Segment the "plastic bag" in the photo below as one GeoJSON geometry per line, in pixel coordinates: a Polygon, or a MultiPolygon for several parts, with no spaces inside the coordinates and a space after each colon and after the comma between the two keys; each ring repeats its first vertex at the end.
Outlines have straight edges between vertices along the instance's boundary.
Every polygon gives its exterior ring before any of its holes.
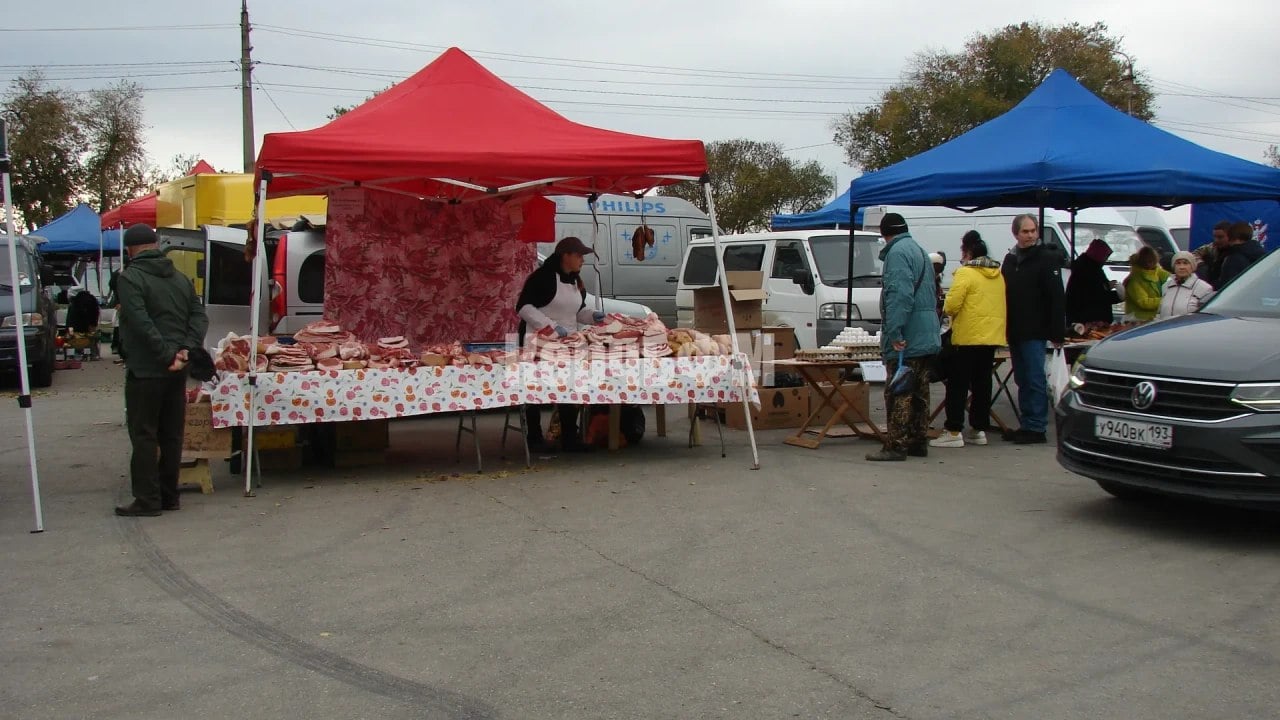
{"type": "Polygon", "coordinates": [[[1047,385],[1051,395],[1052,402],[1056,404],[1068,390],[1070,382],[1070,370],[1066,362],[1064,351],[1060,348],[1055,348],[1050,358],[1046,369],[1047,385]]]}
{"type": "Polygon", "coordinates": [[[898,356],[898,365],[894,374],[889,383],[889,392],[893,395],[898,395],[910,393],[914,389],[916,380],[915,375],[911,368],[905,363],[904,356],[904,351],[899,351],[898,356]]]}

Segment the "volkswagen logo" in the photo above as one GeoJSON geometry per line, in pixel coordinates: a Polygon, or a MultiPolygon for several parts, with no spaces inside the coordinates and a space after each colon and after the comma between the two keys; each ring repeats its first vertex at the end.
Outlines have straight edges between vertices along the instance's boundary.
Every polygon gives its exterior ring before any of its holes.
{"type": "Polygon", "coordinates": [[[1131,401],[1134,408],[1140,410],[1145,410],[1151,407],[1155,401],[1157,396],[1157,391],[1156,387],[1152,382],[1146,381],[1141,381],[1135,385],[1131,394],[1131,401]]]}

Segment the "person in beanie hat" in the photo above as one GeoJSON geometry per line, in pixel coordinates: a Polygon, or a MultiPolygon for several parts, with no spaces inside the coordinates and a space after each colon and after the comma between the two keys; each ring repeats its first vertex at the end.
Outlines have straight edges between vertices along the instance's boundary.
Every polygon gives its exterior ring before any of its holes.
{"type": "Polygon", "coordinates": [[[1119,283],[1106,277],[1104,266],[1112,253],[1112,249],[1103,239],[1094,239],[1083,254],[1077,257],[1071,264],[1071,274],[1067,282],[1065,294],[1066,320],[1070,324],[1113,323],[1113,306],[1122,301],[1119,291],[1119,283]]]}
{"type": "Polygon", "coordinates": [[[125,401],[127,424],[132,447],[130,469],[133,503],[114,509],[118,516],[157,516],[164,510],[179,510],[177,486],[183,439],[188,350],[203,345],[209,320],[190,280],[176,270],[171,260],[159,250],[156,232],[142,223],[127,228],[123,240],[131,261],[117,277],[116,288],[120,305],[118,330],[122,354],[126,357],[125,401]]]}
{"type": "Polygon", "coordinates": [[[880,231],[887,244],[879,255],[884,265],[880,304],[882,323],[881,350],[888,376],[893,378],[901,361],[909,367],[915,378],[910,391],[893,392],[893,383],[885,383],[885,398],[888,421],[887,437],[883,449],[865,456],[869,461],[903,461],[909,455],[923,457],[928,455],[927,434],[930,406],[928,377],[935,358],[940,349],[940,336],[933,268],[929,257],[910,235],[905,220],[898,213],[887,213],[880,222],[880,231]]]}
{"type": "Polygon", "coordinates": [[[1197,312],[1214,293],[1214,288],[1195,274],[1199,258],[1194,254],[1185,250],[1174,254],[1172,261],[1173,273],[1164,284],[1157,320],[1197,312]]]}

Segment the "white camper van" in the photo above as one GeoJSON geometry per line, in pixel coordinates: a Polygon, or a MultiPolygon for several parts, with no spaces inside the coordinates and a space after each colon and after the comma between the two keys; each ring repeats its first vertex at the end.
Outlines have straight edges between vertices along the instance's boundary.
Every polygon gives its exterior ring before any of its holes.
{"type": "MultiPolygon", "coordinates": [[[[586,198],[574,196],[549,196],[556,204],[556,241],[568,236],[577,236],[596,250],[597,256],[588,256],[582,277],[589,291],[601,297],[625,300],[649,306],[670,325],[676,321],[676,291],[678,270],[686,248],[692,240],[711,236],[711,222],[703,212],[687,201],[667,196],[650,196],[640,199],[618,195],[601,195],[594,204],[594,218],[586,198]],[[642,222],[654,231],[655,245],[646,249],[643,260],[635,260],[630,239],[642,222]]],[[[537,247],[543,257],[553,253],[554,243],[543,243],[537,247]]]]}
{"type": "MultiPolygon", "coordinates": [[[[244,229],[207,225],[198,230],[158,228],[159,247],[181,272],[191,277],[204,303],[209,322],[205,345],[212,350],[228,333],[247,334],[250,330],[250,290],[252,283],[252,266],[244,257],[248,234],[244,229]]],[[[267,302],[262,302],[258,321],[261,333],[266,334],[270,328],[267,302]]],[[[269,288],[265,280],[259,292],[267,293],[269,288]]]]}
{"type": "Polygon", "coordinates": [[[1133,226],[1145,244],[1154,248],[1160,257],[1161,263],[1166,269],[1170,269],[1172,255],[1182,249],[1173,233],[1164,209],[1152,207],[1120,207],[1115,208],[1128,223],[1133,226]]]}
{"type": "MultiPolygon", "coordinates": [[[[853,244],[853,277],[848,272],[850,239],[848,231],[824,230],[797,230],[721,236],[726,271],[764,271],[767,297],[763,304],[764,325],[785,325],[795,327],[798,347],[812,349],[828,343],[846,326],[846,294],[851,282],[853,287],[853,325],[877,333],[881,323],[879,305],[882,271],[879,254],[884,245],[876,233],[857,231],[853,244]]],[[[717,268],[712,237],[699,237],[690,242],[680,269],[676,301],[679,327],[693,327],[694,289],[715,284],[717,268]]]]}

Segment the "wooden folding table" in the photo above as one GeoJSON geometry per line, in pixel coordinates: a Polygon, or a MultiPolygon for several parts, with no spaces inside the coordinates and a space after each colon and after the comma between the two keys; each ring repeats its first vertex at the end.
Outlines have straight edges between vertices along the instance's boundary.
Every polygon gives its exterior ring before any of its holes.
{"type": "Polygon", "coordinates": [[[786,444],[812,449],[816,449],[838,421],[843,421],[855,436],[884,442],[886,438],[882,430],[864,414],[852,392],[854,385],[847,380],[845,371],[859,367],[863,360],[797,360],[789,359],[771,361],[776,368],[790,370],[801,376],[813,391],[811,397],[821,401],[816,403],[811,400],[811,411],[795,435],[784,440],[786,444]],[[831,409],[832,415],[820,429],[811,429],[812,424],[824,409],[831,409]],[[846,415],[852,415],[861,422],[850,421],[846,415]]]}

